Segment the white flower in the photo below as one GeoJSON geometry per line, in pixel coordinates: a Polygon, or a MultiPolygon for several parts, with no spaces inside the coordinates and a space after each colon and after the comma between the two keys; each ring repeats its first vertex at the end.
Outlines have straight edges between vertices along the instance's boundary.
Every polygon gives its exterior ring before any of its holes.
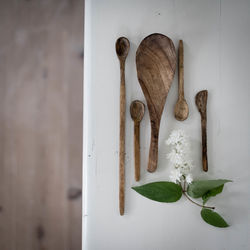
{"type": "Polygon", "coordinates": [[[193,165],[192,161],[190,157],[190,146],[184,131],[182,130],[175,130],[170,134],[169,138],[166,142],[167,145],[172,145],[172,150],[168,155],[167,153],[167,157],[173,165],[174,169],[175,170],[171,171],[170,179],[175,182],[180,182],[184,180],[188,183],[192,183],[192,177],[190,174],[191,168],[192,170],[193,165]]]}
{"type": "Polygon", "coordinates": [[[183,163],[179,166],[181,169],[184,175],[188,174],[192,169],[193,167],[192,161],[188,159],[183,160],[183,163]]]}
{"type": "Polygon", "coordinates": [[[174,164],[178,164],[176,165],[181,164],[183,163],[182,159],[182,155],[177,152],[174,150],[173,150],[167,155],[167,159],[168,159],[174,164]]]}
{"type": "Polygon", "coordinates": [[[171,181],[175,182],[176,183],[181,181],[182,173],[181,175],[180,169],[177,168],[177,169],[172,170],[171,173],[170,177],[171,181]]]}
{"type": "Polygon", "coordinates": [[[177,144],[175,148],[178,153],[183,154],[185,153],[184,148],[182,144],[177,144]]]}
{"type": "Polygon", "coordinates": [[[187,174],[186,177],[186,181],[189,185],[193,180],[192,175],[191,174],[187,174]]]}
{"type": "Polygon", "coordinates": [[[170,135],[168,140],[166,142],[167,145],[170,145],[179,144],[177,143],[181,144],[185,143],[185,134],[183,130],[174,130],[170,135]]]}

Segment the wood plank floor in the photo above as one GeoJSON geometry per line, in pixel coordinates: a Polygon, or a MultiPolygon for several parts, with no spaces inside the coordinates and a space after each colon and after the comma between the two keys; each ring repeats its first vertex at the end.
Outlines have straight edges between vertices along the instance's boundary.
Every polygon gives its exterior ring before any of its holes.
{"type": "Polygon", "coordinates": [[[82,176],[81,156],[82,148],[82,86],[83,64],[83,20],[84,4],[83,0],[45,0],[41,1],[29,0],[9,0],[0,2],[0,168],[0,250],[81,250],[81,198],[82,176]]]}

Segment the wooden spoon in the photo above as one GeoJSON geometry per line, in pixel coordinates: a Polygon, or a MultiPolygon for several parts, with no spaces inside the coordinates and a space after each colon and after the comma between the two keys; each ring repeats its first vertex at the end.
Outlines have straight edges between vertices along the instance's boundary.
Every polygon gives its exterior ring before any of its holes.
{"type": "Polygon", "coordinates": [[[120,135],[119,156],[119,203],[120,215],[124,215],[124,203],[125,197],[124,199],[125,173],[125,114],[126,102],[125,81],[125,61],[129,51],[130,45],[129,41],[126,37],[121,37],[117,39],[116,44],[116,51],[118,58],[120,62],[120,135]]]}
{"type": "Polygon", "coordinates": [[[181,39],[179,42],[179,47],[178,54],[179,58],[178,69],[178,78],[179,82],[178,87],[178,100],[175,106],[174,115],[175,113],[175,118],[180,121],[183,121],[187,119],[189,112],[188,104],[187,103],[184,97],[184,63],[183,42],[181,39]]]}
{"type": "Polygon", "coordinates": [[[145,109],[145,105],[140,101],[136,100],[132,102],[130,106],[130,110],[131,118],[133,119],[134,123],[134,151],[135,169],[135,180],[138,181],[140,180],[140,123],[144,115],[145,109]]]}
{"type": "Polygon", "coordinates": [[[156,171],[158,158],[158,142],[160,123],[162,114],[166,100],[167,95],[172,83],[174,77],[176,66],[176,53],[174,45],[171,39],[164,35],[155,33],[150,35],[143,40],[137,49],[136,56],[137,76],[147,102],[151,123],[151,140],[149,154],[148,171],[152,172],[156,171]]]}
{"type": "Polygon", "coordinates": [[[208,170],[207,151],[207,128],[206,130],[207,118],[206,111],[207,103],[208,91],[206,90],[204,90],[197,93],[195,98],[196,104],[201,116],[201,120],[202,138],[202,155],[203,169],[206,173],[208,170]]]}

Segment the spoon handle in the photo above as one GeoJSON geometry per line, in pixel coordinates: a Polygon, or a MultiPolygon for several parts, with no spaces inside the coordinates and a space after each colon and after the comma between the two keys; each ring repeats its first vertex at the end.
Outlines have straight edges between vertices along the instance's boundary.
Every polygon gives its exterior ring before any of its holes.
{"type": "Polygon", "coordinates": [[[201,121],[202,137],[202,159],[203,167],[203,171],[207,172],[208,170],[207,152],[207,128],[206,130],[207,124],[207,119],[206,112],[203,112],[201,115],[201,121]]]}
{"type": "Polygon", "coordinates": [[[158,157],[158,145],[159,129],[159,125],[156,125],[153,120],[153,123],[151,120],[151,140],[150,145],[149,154],[148,169],[147,167],[148,172],[153,172],[155,171],[157,167],[158,157]]]}
{"type": "Polygon", "coordinates": [[[179,57],[178,68],[178,90],[179,98],[184,98],[184,55],[183,42],[181,39],[179,42],[178,57],[179,57]]]}
{"type": "Polygon", "coordinates": [[[135,168],[135,180],[138,181],[140,180],[140,122],[134,122],[134,152],[135,168]]]}
{"type": "Polygon", "coordinates": [[[125,197],[124,193],[125,179],[125,121],[126,101],[125,78],[125,71],[124,73],[125,67],[125,61],[120,60],[120,72],[121,76],[120,83],[120,135],[119,156],[119,203],[120,215],[124,215],[124,203],[125,197]]]}

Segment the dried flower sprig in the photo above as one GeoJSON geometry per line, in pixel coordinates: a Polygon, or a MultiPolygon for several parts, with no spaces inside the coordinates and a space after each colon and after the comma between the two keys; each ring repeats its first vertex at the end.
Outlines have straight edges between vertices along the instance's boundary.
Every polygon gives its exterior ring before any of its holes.
{"type": "Polygon", "coordinates": [[[166,144],[172,146],[172,148],[171,152],[167,154],[167,159],[169,159],[172,164],[174,169],[171,171],[170,180],[176,183],[181,183],[185,182],[189,184],[193,181],[193,179],[191,173],[190,173],[193,167],[193,163],[191,158],[190,155],[190,145],[188,141],[188,137],[187,136],[183,130],[174,130],[170,135],[168,140],[166,140],[166,144]]]}

